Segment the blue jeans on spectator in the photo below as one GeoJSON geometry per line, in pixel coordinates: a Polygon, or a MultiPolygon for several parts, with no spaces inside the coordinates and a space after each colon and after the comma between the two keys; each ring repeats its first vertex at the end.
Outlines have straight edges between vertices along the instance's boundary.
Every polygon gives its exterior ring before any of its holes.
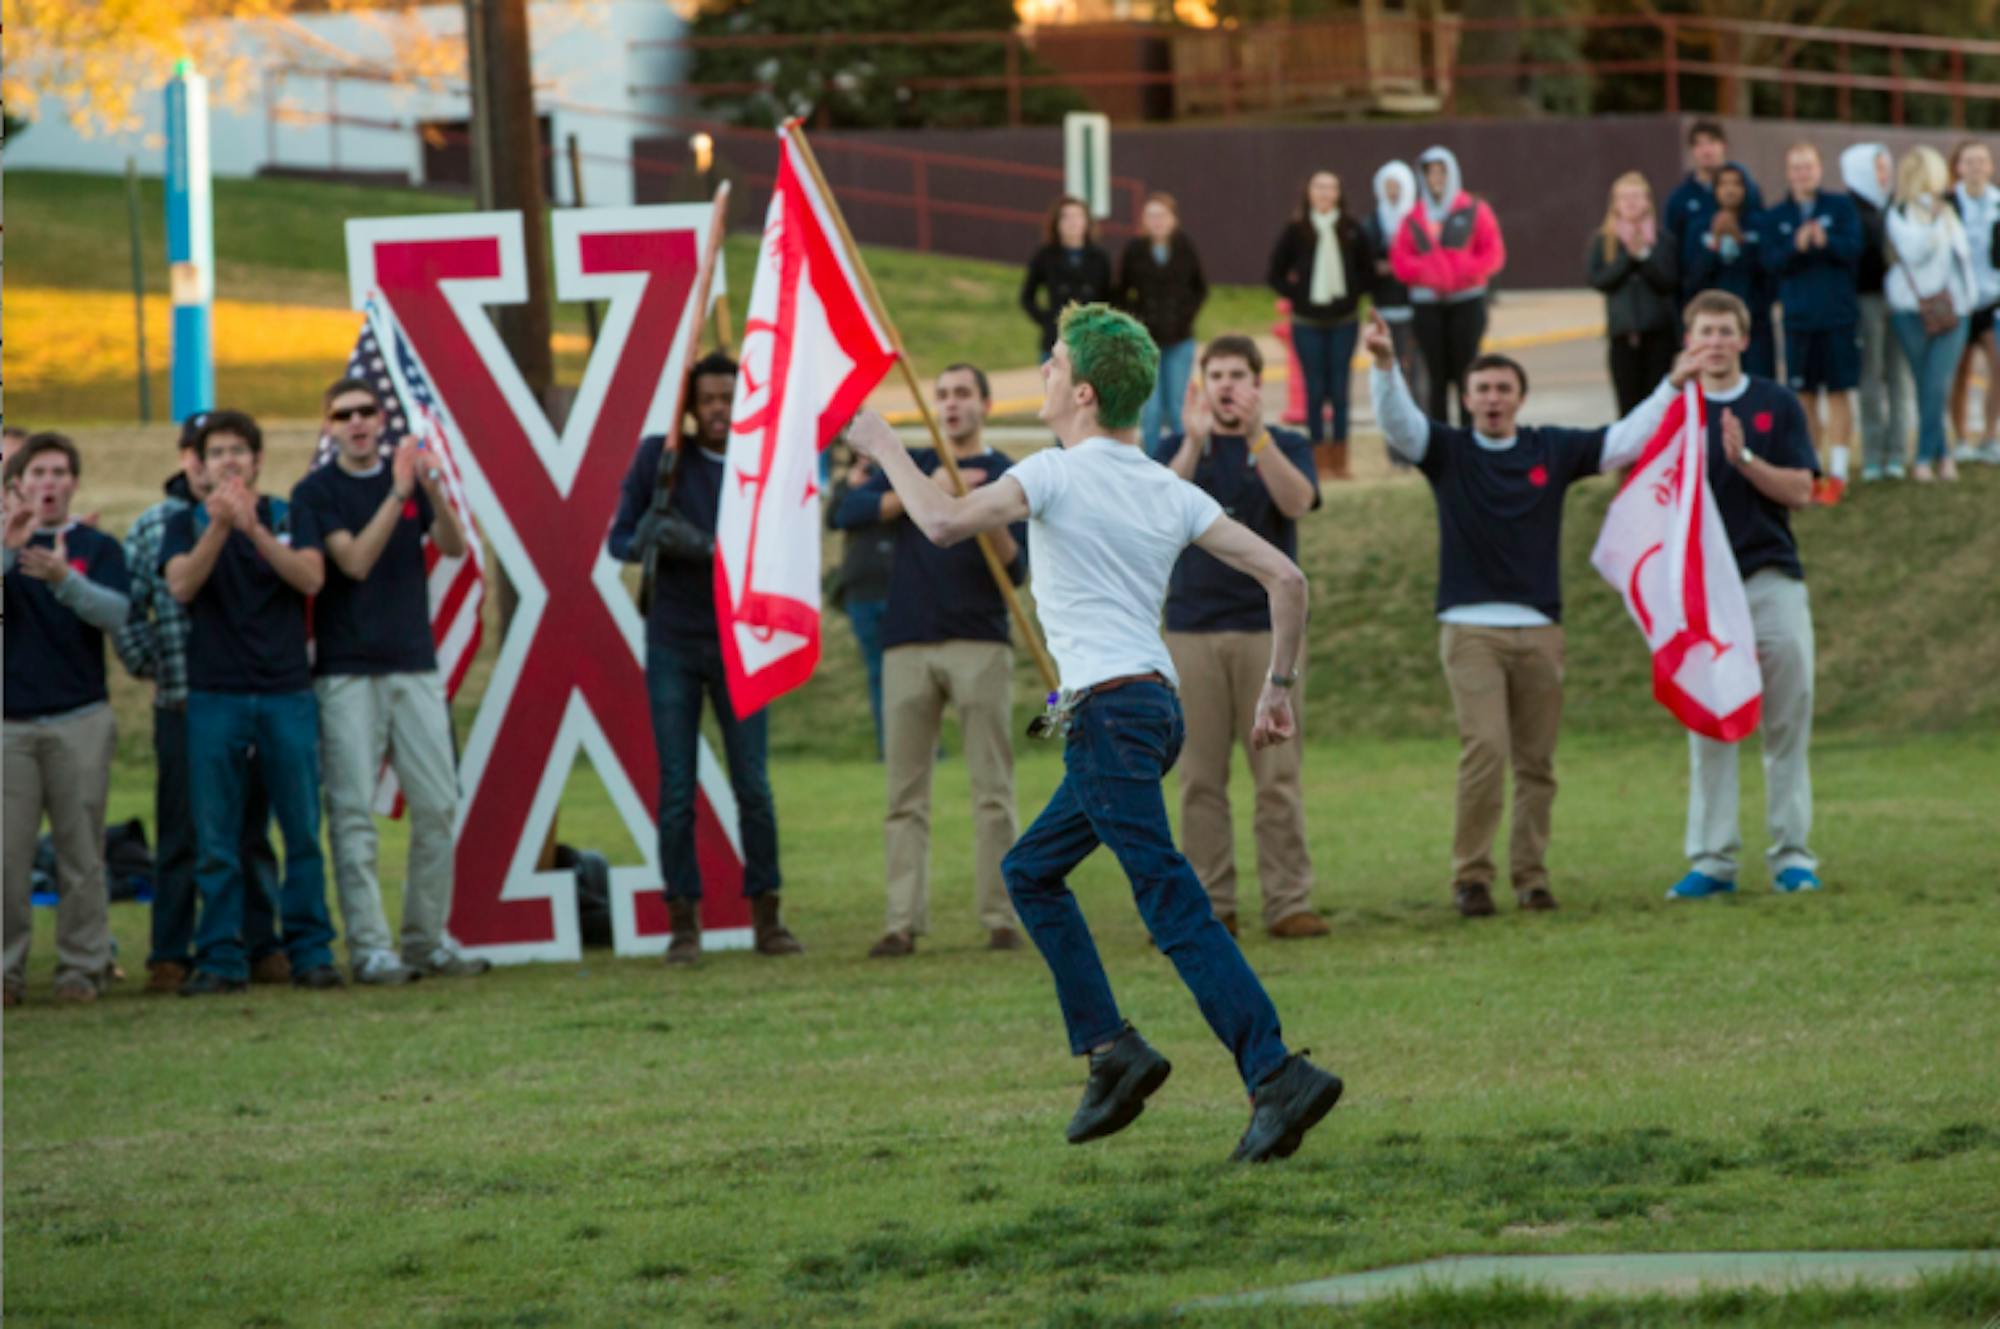
{"type": "Polygon", "coordinates": [[[1191,337],[1161,348],[1155,390],[1143,408],[1141,422],[1141,447],[1148,450],[1164,433],[1178,435],[1182,430],[1181,410],[1195,358],[1196,344],[1191,337]]]}
{"type": "MultiPolygon", "coordinates": [[[[196,839],[190,792],[187,716],[184,708],[158,707],[154,708],[154,743],[156,762],[155,832],[155,880],[148,965],[168,963],[190,966],[196,915],[196,839]]],[[[253,775],[247,784],[240,854],[248,877],[243,910],[243,939],[251,964],[281,949],[273,905],[277,890],[277,860],[268,834],[269,808],[261,784],[253,775]]]]}
{"type": "Polygon", "coordinates": [[[877,761],[883,758],[882,680],[883,661],[882,624],[888,600],[857,600],[848,598],[843,605],[865,664],[869,697],[874,726],[877,761]]]}
{"type": "Polygon", "coordinates": [[[1918,410],[1918,438],[1916,462],[1935,466],[1946,458],[1947,447],[1945,419],[1951,380],[1969,338],[1969,323],[1961,317],[1951,332],[1935,337],[1925,334],[1921,313],[1892,311],[1889,318],[1891,330],[1909,363],[1915,385],[1918,410]]]}
{"type": "Polygon", "coordinates": [[[247,978],[248,962],[244,936],[247,890],[242,845],[253,762],[284,841],[284,869],[279,901],[284,946],[295,974],[332,964],[333,930],[327,908],[320,830],[320,784],[317,706],[312,693],[243,694],[191,692],[187,711],[189,762],[197,851],[195,878],[202,904],[195,936],[195,967],[233,980],[247,978]]]}
{"type": "Polygon", "coordinates": [[[1327,440],[1323,415],[1330,403],[1333,414],[1332,442],[1344,442],[1348,440],[1350,368],[1359,333],[1358,321],[1353,320],[1334,326],[1318,325],[1295,319],[1291,325],[1292,342],[1304,375],[1307,406],[1307,433],[1314,444],[1327,440]]]}
{"type": "Polygon", "coordinates": [[[1084,918],[1065,880],[1100,843],[1110,846],[1131,884],[1135,902],[1155,942],[1174,965],[1216,1035],[1232,1052],[1245,1086],[1253,1086],[1280,1066],[1287,1055],[1276,1010],[1230,934],[1215,916],[1197,874],[1173,844],[1161,787],[1181,748],[1185,732],[1181,708],[1173,692],[1159,683],[1135,683],[1083,701],[1075,712],[1064,755],[1066,775],[1045,809],[1003,860],[1003,874],[1015,909],[1051,969],[1073,1052],[1077,1056],[1116,1037],[1124,1024],[1084,918]]]}
{"type": "Polygon", "coordinates": [[[746,719],[737,719],[729,694],[719,641],[699,642],[647,642],[646,672],[661,778],[658,829],[659,851],[667,899],[700,900],[702,887],[697,855],[694,811],[699,782],[698,759],[702,702],[706,694],[716,715],[739,819],[739,831],[744,860],[744,896],[752,897],[780,889],[775,805],[767,774],[767,711],[761,709],[746,719]]]}

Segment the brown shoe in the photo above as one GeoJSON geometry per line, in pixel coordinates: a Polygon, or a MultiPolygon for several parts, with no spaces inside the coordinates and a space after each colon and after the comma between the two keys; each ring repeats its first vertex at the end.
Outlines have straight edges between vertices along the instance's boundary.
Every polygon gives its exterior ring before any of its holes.
{"type": "Polygon", "coordinates": [[[1269,928],[1269,935],[1278,939],[1298,939],[1329,936],[1333,929],[1317,914],[1308,909],[1284,917],[1269,928]]]}
{"type": "Polygon", "coordinates": [[[1345,481],[1352,478],[1349,467],[1349,445],[1343,442],[1326,444],[1331,467],[1332,478],[1338,481],[1345,481]]]}
{"type": "Polygon", "coordinates": [[[1544,887],[1534,887],[1518,895],[1518,908],[1524,912],[1540,912],[1553,911],[1558,908],[1558,904],[1551,891],[1544,887]]]}
{"type": "Polygon", "coordinates": [[[779,957],[803,954],[803,944],[786,928],[780,919],[780,896],[774,891],[752,897],[754,950],[761,955],[779,957]]]}
{"type": "Polygon", "coordinates": [[[56,980],[53,990],[54,997],[59,1003],[88,1004],[98,1000],[100,993],[96,983],[78,974],[70,974],[56,980]]]}
{"type": "Polygon", "coordinates": [[[1239,937],[1238,919],[1235,912],[1217,914],[1217,917],[1232,938],[1239,937]]]}
{"type": "Polygon", "coordinates": [[[1485,883],[1461,882],[1454,887],[1454,904],[1461,916],[1469,918],[1494,916],[1496,910],[1489,887],[1485,883]]]}
{"type": "Polygon", "coordinates": [[[149,979],[145,990],[150,993],[171,995],[176,993],[189,976],[189,968],[176,962],[160,962],[148,966],[149,979]]]}
{"type": "Polygon", "coordinates": [[[258,960],[251,966],[249,981],[253,984],[288,984],[293,976],[291,965],[287,955],[281,951],[274,951],[258,960]]]}
{"type": "Polygon", "coordinates": [[[989,934],[988,949],[995,951],[1012,951],[1021,949],[1024,945],[1024,940],[1018,931],[1010,927],[993,928],[989,934]]]}
{"type": "Polygon", "coordinates": [[[701,931],[699,919],[699,900],[672,898],[668,902],[672,933],[669,945],[665,953],[664,962],[671,966],[685,966],[697,964],[701,953],[701,931]]]}
{"type": "Polygon", "coordinates": [[[914,937],[906,932],[889,932],[881,938],[868,950],[869,958],[894,958],[914,955],[916,951],[916,943],[914,937]]]}
{"type": "Polygon", "coordinates": [[[4,991],[4,995],[0,995],[0,1006],[9,1009],[20,1006],[23,1001],[23,995],[21,991],[8,986],[4,991]]]}

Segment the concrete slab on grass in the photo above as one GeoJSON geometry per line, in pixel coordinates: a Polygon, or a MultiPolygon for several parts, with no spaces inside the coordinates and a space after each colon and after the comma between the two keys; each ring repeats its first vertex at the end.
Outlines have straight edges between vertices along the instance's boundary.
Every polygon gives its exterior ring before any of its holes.
{"type": "Polygon", "coordinates": [[[1207,1299],[1190,1304],[1189,1310],[1281,1304],[1351,1304],[1398,1294],[1438,1289],[1469,1290],[1504,1283],[1538,1288],[1567,1296],[1668,1294],[1689,1295],[1706,1289],[1747,1288],[1780,1291],[1807,1285],[1903,1287],[1926,1275],[1967,1268],[2000,1268],[2000,1250],[1912,1250],[1904,1251],[1804,1251],[1472,1256],[1453,1256],[1299,1284],[1286,1288],[1207,1299]]]}

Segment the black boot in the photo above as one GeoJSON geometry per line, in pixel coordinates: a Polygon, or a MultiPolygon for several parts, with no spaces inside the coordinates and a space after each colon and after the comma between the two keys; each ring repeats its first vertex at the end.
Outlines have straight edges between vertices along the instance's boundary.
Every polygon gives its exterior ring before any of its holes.
{"type": "Polygon", "coordinates": [[[1305,1133],[1326,1116],[1341,1096],[1343,1085],[1338,1077],[1311,1064],[1302,1052],[1289,1057],[1279,1068],[1257,1085],[1252,1095],[1252,1118],[1232,1157],[1232,1161],[1259,1162],[1290,1157],[1298,1149],[1305,1133]]]}
{"type": "Polygon", "coordinates": [[[1171,1072],[1171,1064],[1145,1041],[1129,1024],[1110,1048],[1090,1054],[1090,1074],[1081,1103],[1067,1129],[1067,1140],[1074,1145],[1109,1136],[1125,1128],[1143,1112],[1144,1100],[1163,1085],[1171,1072]]]}

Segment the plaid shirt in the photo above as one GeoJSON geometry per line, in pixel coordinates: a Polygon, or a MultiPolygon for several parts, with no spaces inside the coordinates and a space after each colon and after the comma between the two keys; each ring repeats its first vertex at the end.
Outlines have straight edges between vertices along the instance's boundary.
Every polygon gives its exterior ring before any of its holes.
{"type": "Polygon", "coordinates": [[[113,640],[116,653],[131,675],[155,681],[155,706],[184,707],[188,697],[187,650],[191,627],[188,611],[168,591],[159,563],[165,523],[174,515],[191,507],[190,502],[171,493],[169,497],[147,509],[136,521],[125,539],[124,550],[130,574],[129,614],[113,640]]]}

